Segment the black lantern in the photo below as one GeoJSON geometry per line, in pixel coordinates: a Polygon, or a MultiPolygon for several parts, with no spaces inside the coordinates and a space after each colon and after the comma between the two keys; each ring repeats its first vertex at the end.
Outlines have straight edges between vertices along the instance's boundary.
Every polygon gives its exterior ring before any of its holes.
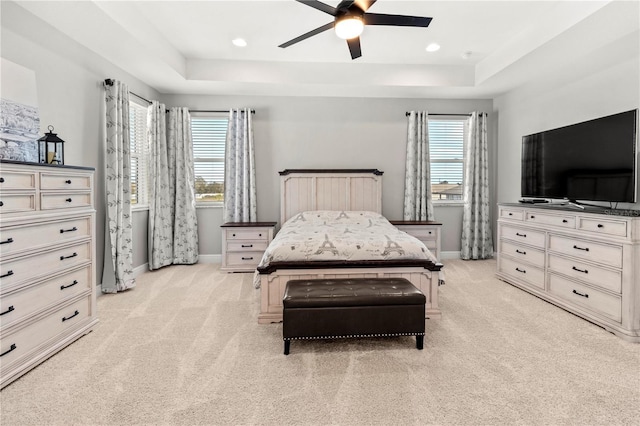
{"type": "Polygon", "coordinates": [[[42,137],[38,139],[38,153],[39,163],[64,165],[64,140],[58,137],[56,133],[53,133],[54,127],[49,124],[48,129],[49,131],[42,137]]]}

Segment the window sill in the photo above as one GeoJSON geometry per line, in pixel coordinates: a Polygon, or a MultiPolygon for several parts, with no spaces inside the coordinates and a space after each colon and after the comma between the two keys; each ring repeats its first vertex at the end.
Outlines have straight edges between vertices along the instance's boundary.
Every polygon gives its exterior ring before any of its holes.
{"type": "Polygon", "coordinates": [[[149,210],[149,206],[147,205],[135,205],[131,207],[131,211],[134,212],[143,211],[147,211],[149,210]]]}
{"type": "Polygon", "coordinates": [[[209,209],[216,208],[214,209],[220,208],[220,209],[224,207],[224,203],[222,202],[197,202],[196,205],[196,209],[209,209]]]}
{"type": "Polygon", "coordinates": [[[463,207],[465,203],[463,201],[459,201],[439,202],[435,202],[435,201],[432,203],[434,208],[437,207],[463,207]]]}

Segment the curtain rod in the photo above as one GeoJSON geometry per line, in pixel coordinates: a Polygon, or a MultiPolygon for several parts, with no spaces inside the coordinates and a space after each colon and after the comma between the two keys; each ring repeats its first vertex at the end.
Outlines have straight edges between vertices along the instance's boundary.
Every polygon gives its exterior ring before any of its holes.
{"type": "MultiPolygon", "coordinates": [[[[230,111],[228,110],[195,110],[189,109],[189,112],[206,113],[227,113],[230,111]]],[[[130,91],[129,93],[134,96],[148,103],[148,104],[152,104],[152,101],[149,100],[135,93],[130,91]]],[[[105,85],[112,86],[115,80],[111,79],[105,79],[104,82],[105,85]]],[[[251,108],[251,113],[255,115],[255,110],[251,108]]],[[[169,112],[168,108],[165,112],[169,112]]]]}
{"type": "MultiPolygon", "coordinates": [[[[429,116],[471,116],[471,113],[428,113],[429,116]]],[[[410,112],[406,112],[405,115],[408,116],[410,115],[410,112]]]]}

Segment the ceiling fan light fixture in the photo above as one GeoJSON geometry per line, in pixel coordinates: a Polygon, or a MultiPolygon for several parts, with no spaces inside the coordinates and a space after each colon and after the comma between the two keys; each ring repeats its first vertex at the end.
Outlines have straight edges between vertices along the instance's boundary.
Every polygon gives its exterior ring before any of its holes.
{"type": "Polygon", "coordinates": [[[361,17],[356,16],[344,15],[346,16],[336,19],[334,28],[337,36],[342,39],[351,39],[359,36],[363,32],[364,24],[361,17]]]}

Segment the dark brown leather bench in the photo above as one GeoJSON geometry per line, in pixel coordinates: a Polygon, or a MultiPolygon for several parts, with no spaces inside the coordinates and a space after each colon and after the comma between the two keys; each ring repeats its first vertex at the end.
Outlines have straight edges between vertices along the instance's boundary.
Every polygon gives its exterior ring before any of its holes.
{"type": "Polygon", "coordinates": [[[324,279],[292,280],[287,283],[283,298],[283,326],[284,354],[288,356],[291,340],[302,339],[325,339],[359,337],[409,336],[416,335],[416,349],[423,349],[425,326],[425,305],[426,299],[423,293],[405,278],[358,278],[356,279],[324,279]]]}

